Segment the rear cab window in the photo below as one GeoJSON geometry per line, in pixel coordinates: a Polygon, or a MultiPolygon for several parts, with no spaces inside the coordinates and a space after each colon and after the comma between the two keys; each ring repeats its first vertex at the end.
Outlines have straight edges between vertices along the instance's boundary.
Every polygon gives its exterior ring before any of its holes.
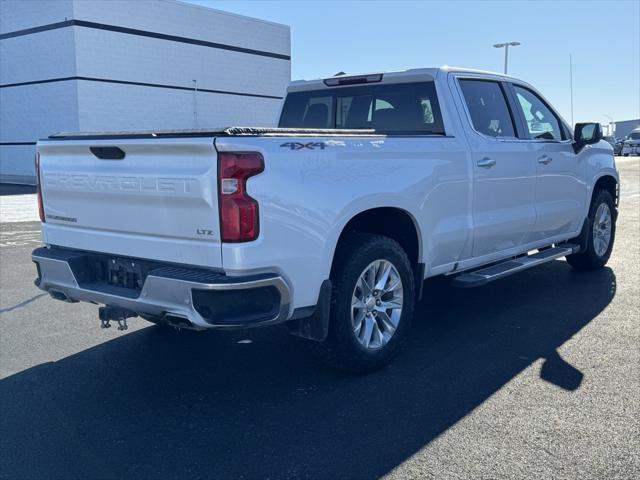
{"type": "Polygon", "coordinates": [[[393,134],[440,135],[445,134],[434,82],[418,82],[414,83],[382,84],[357,86],[289,93],[284,104],[279,124],[283,128],[373,129],[377,132],[393,134]]]}

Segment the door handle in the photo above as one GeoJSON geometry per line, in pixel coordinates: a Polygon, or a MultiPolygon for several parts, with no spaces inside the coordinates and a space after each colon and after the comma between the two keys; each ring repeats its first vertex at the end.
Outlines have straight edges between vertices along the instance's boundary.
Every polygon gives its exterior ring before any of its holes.
{"type": "Polygon", "coordinates": [[[552,158],[545,154],[538,158],[538,163],[543,164],[545,165],[550,163],[552,160],[552,158]]]}
{"type": "Polygon", "coordinates": [[[477,162],[477,166],[483,168],[489,168],[493,167],[496,163],[496,161],[488,157],[484,157],[484,158],[478,161],[477,162]]]}

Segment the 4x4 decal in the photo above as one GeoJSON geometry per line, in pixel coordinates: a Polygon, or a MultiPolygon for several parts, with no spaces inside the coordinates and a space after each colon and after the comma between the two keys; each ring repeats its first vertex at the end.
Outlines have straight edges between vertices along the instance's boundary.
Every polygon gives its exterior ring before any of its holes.
{"type": "Polygon", "coordinates": [[[325,142],[311,142],[307,143],[295,142],[287,142],[280,145],[280,147],[290,148],[292,150],[297,150],[308,149],[313,150],[317,148],[324,150],[325,148],[325,142]]]}

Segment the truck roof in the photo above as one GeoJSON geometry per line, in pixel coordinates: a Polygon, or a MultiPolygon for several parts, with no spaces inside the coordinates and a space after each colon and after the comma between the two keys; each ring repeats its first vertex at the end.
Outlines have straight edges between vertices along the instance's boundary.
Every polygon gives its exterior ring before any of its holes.
{"type": "Polygon", "coordinates": [[[344,82],[350,79],[381,76],[380,80],[376,80],[376,83],[399,83],[424,80],[433,80],[441,73],[464,73],[490,75],[497,78],[508,79],[514,79],[516,78],[501,73],[476,69],[446,66],[392,71],[382,71],[352,74],[339,74],[331,77],[305,80],[292,81],[287,90],[289,92],[302,91],[334,87],[339,86],[337,82],[344,82]],[[331,86],[332,81],[337,83],[331,86]]]}

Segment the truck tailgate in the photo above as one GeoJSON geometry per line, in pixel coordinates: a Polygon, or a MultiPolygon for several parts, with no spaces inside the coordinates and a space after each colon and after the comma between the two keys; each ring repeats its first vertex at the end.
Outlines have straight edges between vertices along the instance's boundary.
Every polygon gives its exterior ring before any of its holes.
{"type": "Polygon", "coordinates": [[[43,241],[48,244],[134,257],[210,267],[221,267],[221,251],[217,189],[217,163],[213,137],[177,138],[134,138],[86,140],[44,140],[39,142],[41,188],[46,221],[42,226],[43,241]],[[114,146],[126,154],[123,159],[111,158],[114,146]]]}

